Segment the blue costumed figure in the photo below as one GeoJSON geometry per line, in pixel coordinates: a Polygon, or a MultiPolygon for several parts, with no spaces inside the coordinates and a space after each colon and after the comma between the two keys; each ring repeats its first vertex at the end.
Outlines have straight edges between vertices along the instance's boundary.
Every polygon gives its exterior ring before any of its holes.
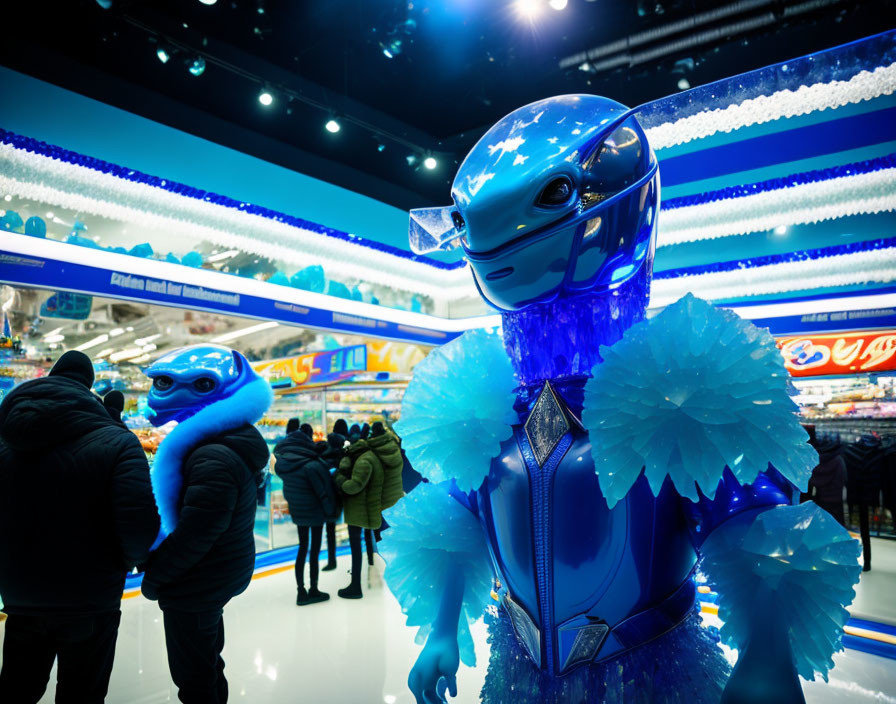
{"type": "Polygon", "coordinates": [[[815,504],[792,505],[796,488],[803,489],[818,458],[797,419],[783,360],[768,332],[690,295],[646,320],[659,202],[659,166],[633,111],[600,96],[570,95],[535,102],[508,115],[487,132],[462,163],[452,187],[454,206],[411,211],[410,242],[418,253],[460,244],[483,299],[502,312],[503,335],[472,331],[432,352],[417,368],[405,396],[398,431],[411,462],[428,479],[385,515],[392,528],[384,537],[385,578],[424,647],[408,678],[418,703],[441,702],[456,695],[458,663],[476,664],[469,624],[487,614],[491,659],[480,699],[490,704],[613,702],[802,703],[800,678],[827,677],[859,575],[857,542],[815,504]],[[720,595],[721,633],[702,627],[695,603],[697,565],[720,595]],[[733,674],[718,644],[720,639],[740,651],[733,674]]]}

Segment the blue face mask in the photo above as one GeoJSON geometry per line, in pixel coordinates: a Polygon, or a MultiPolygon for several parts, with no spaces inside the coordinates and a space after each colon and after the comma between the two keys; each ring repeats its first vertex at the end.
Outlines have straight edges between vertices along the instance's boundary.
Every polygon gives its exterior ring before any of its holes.
{"type": "Polygon", "coordinates": [[[183,421],[207,406],[230,396],[248,383],[260,378],[243,355],[238,352],[222,346],[209,344],[200,344],[179,349],[162,356],[144,371],[154,382],[146,400],[150,409],[149,420],[156,427],[172,421],[183,421]]]}
{"type": "Polygon", "coordinates": [[[457,173],[452,190],[455,206],[411,211],[409,234],[411,246],[418,254],[461,245],[470,264],[477,285],[486,302],[501,310],[517,310],[564,295],[617,288],[645,267],[652,268],[659,194],[658,164],[632,111],[613,101],[595,96],[569,95],[539,101],[515,111],[494,125],[470,152],[457,173]]]}

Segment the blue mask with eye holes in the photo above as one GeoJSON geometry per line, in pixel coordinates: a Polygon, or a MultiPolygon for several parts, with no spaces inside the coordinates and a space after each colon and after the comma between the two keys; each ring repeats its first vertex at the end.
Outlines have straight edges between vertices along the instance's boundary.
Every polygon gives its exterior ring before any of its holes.
{"type": "Polygon", "coordinates": [[[421,253],[462,245],[483,299],[498,310],[518,310],[565,295],[618,288],[644,268],[652,268],[659,197],[659,177],[656,159],[632,110],[614,101],[593,95],[565,95],[539,101],[518,109],[495,124],[473,148],[459,168],[452,187],[454,206],[411,210],[409,236],[412,250],[421,253]]]}
{"type": "Polygon", "coordinates": [[[161,357],[144,371],[153,381],[147,400],[150,411],[149,418],[151,424],[158,427],[172,421],[182,422],[205,407],[229,397],[245,385],[260,378],[241,353],[219,345],[199,344],[175,350],[161,357]]]}

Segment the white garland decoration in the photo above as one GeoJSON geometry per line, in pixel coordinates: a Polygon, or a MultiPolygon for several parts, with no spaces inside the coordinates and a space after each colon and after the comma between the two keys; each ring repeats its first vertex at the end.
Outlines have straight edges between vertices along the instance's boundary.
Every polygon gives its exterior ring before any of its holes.
{"type": "Polygon", "coordinates": [[[758,194],[721,200],[662,212],[659,220],[657,246],[661,247],[683,243],[772,230],[777,227],[812,223],[860,214],[868,214],[896,210],[896,167],[766,191],[758,194]]]}
{"type": "Polygon", "coordinates": [[[669,279],[654,280],[651,287],[650,306],[655,307],[669,305],[689,292],[708,300],[722,300],[735,298],[759,296],[821,288],[874,283],[888,283],[896,281],[896,252],[892,248],[853,253],[817,259],[788,262],[731,271],[706,273],[669,279]]]}
{"type": "Polygon", "coordinates": [[[58,161],[4,144],[0,146],[0,189],[20,197],[166,232],[178,232],[197,241],[206,240],[218,245],[285,262],[299,268],[314,264],[323,265],[334,278],[354,278],[447,301],[477,295],[466,267],[450,270],[439,269],[374,249],[361,250],[358,245],[263,217],[131,181],[74,164],[58,161]]]}
{"type": "Polygon", "coordinates": [[[767,96],[761,95],[727,107],[710,110],[645,130],[651,146],[657,151],[722,132],[731,132],[748,126],[766,123],[778,119],[791,117],[862,102],[896,92],[896,62],[887,66],[878,67],[871,71],[863,70],[848,80],[838,80],[801,86],[796,90],[782,90],[767,96]]]}

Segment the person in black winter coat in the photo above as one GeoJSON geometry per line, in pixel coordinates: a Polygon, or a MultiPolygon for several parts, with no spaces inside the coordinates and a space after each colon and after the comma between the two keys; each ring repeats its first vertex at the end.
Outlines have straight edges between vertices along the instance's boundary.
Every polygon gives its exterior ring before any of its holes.
{"type": "Polygon", "coordinates": [[[103,404],[112,419],[124,426],[125,425],[121,418],[125,403],[125,398],[122,392],[117,390],[111,390],[103,398],[103,404]]]}
{"type": "MultiPolygon", "coordinates": [[[[283,492],[288,504],[291,517],[298,530],[299,546],[295,568],[297,587],[297,605],[307,605],[328,600],[330,595],[318,590],[320,552],[323,527],[327,519],[334,513],[336,504],[334,487],[327,464],[323,461],[319,449],[308,434],[300,429],[289,433],[274,448],[275,470],[283,482],[283,492]],[[306,590],[304,584],[304,566],[307,557],[309,561],[310,590],[306,590]]],[[[287,429],[298,426],[298,420],[292,419],[287,429]]]]}
{"type": "MultiPolygon", "coordinates": [[[[337,565],[336,552],[337,548],[336,535],[336,525],[339,521],[342,510],[339,492],[335,492],[336,503],[333,514],[327,518],[326,527],[327,549],[328,558],[327,565],[323,567],[323,571],[331,571],[336,569],[337,565]]],[[[321,457],[331,471],[337,470],[344,453],[344,448],[346,440],[344,436],[335,432],[328,434],[326,443],[321,443],[321,457]]],[[[334,427],[338,427],[338,421],[334,427]]]]}
{"type": "Polygon", "coordinates": [[[846,482],[846,466],[841,454],[842,448],[838,442],[817,440],[813,426],[809,431],[810,442],[819,454],[819,463],[813,470],[808,486],[809,492],[801,495],[801,501],[812,500],[835,518],[840,525],[845,526],[843,492],[846,482]]]}
{"type": "Polygon", "coordinates": [[[121,613],[120,604],[126,574],[145,559],[160,527],[146,457],[136,436],[111,419],[100,400],[90,392],[95,375],[88,356],[72,350],[61,357],[47,377],[23,383],[11,391],[0,405],[0,593],[7,615],[0,686],[0,702],[38,702],[45,690],[54,660],[58,660],[57,702],[102,702],[108,689],[121,613]]]}
{"type": "Polygon", "coordinates": [[[269,384],[257,375],[242,354],[219,346],[197,345],[172,352],[156,360],[145,372],[154,380],[148,399],[152,422],[160,426],[174,419],[179,423],[161,442],[153,463],[153,484],[165,538],[149,558],[142,585],[143,596],[158,601],[163,614],[169,666],[180,700],[186,704],[224,704],[229,696],[221,654],[224,644],[223,607],[250,585],[255,563],[254,529],[257,493],[269,456],[267,445],[253,423],[260,419],[273,400],[269,384]]]}

